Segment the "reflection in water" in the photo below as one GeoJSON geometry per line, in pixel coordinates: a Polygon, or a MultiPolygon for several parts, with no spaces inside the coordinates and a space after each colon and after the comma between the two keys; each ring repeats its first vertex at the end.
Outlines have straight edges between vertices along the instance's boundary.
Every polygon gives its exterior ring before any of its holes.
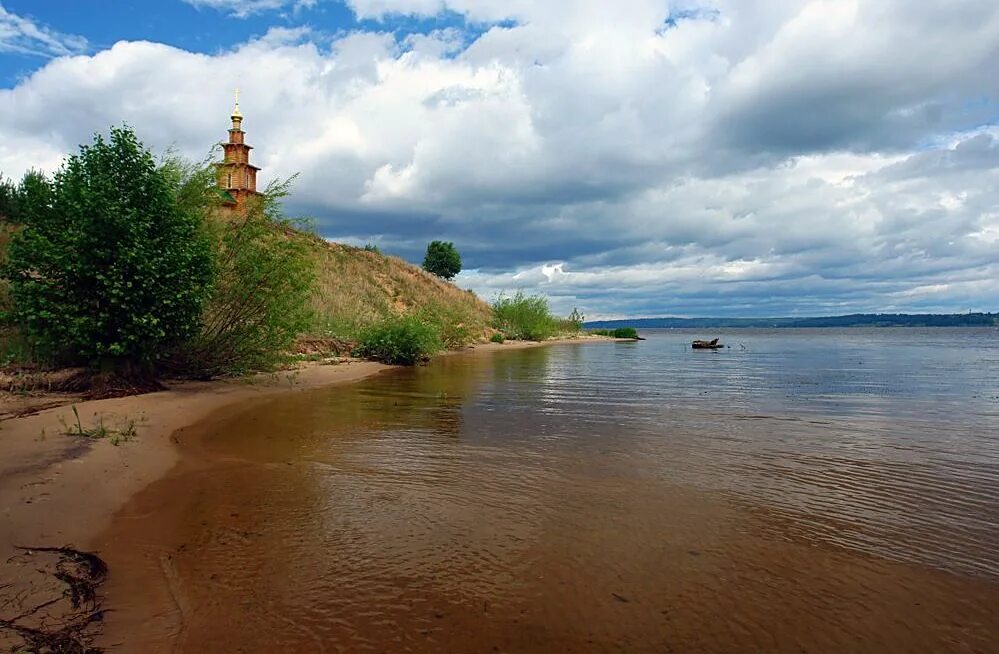
{"type": "Polygon", "coordinates": [[[105,551],[119,569],[144,570],[169,582],[158,592],[141,573],[111,582],[118,626],[139,652],[175,645],[183,651],[717,651],[988,651],[999,637],[999,623],[991,610],[999,598],[997,435],[999,431],[999,345],[995,332],[898,330],[825,332],[737,332],[724,339],[737,347],[718,353],[689,351],[690,334],[660,333],[644,343],[557,347],[442,359],[427,368],[399,371],[356,385],[283,397],[210,423],[185,439],[188,463],[135,499],[108,535],[105,551]]]}

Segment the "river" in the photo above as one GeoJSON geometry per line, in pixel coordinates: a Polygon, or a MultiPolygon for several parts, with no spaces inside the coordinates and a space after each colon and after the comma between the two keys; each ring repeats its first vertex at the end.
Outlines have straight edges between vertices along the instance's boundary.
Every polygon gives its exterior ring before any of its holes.
{"type": "Polygon", "coordinates": [[[999,331],[984,329],[818,329],[814,330],[649,331],[642,342],[571,345],[442,357],[425,367],[392,371],[354,385],[291,394],[246,405],[177,435],[185,458],[175,471],[131,500],[100,544],[111,560],[109,636],[127,651],[238,652],[845,652],[984,652],[999,649],[999,353],[999,331]],[[690,350],[691,338],[719,336],[730,346],[717,352],[690,350]]]}

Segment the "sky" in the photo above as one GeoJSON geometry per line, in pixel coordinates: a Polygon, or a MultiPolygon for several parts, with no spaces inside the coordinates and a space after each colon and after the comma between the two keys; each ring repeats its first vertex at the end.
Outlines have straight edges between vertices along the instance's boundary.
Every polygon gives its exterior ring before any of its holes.
{"type": "Polygon", "coordinates": [[[466,266],[455,282],[489,300],[502,292],[544,293],[561,314],[577,307],[588,317],[831,315],[856,312],[954,312],[999,310],[999,4],[992,0],[711,0],[147,0],[124,3],[93,0],[0,0],[0,172],[15,179],[31,168],[52,172],[77,146],[113,125],[130,124],[149,148],[203,160],[226,135],[235,86],[262,183],[297,174],[286,212],[312,218],[321,236],[357,245],[371,243],[418,264],[429,240],[454,241],[466,266]]]}

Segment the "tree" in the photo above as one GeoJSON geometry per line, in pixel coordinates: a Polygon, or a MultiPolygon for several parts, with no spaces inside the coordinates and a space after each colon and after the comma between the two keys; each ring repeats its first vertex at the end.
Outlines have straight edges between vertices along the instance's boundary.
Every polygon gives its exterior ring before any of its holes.
{"type": "MultiPolygon", "coordinates": [[[[20,187],[11,180],[0,174],[0,267],[6,259],[7,246],[11,235],[15,228],[13,221],[15,215],[19,213],[20,195],[20,187]]],[[[7,280],[0,277],[0,322],[1,327],[8,317],[7,313],[9,308],[9,292],[7,280]]]]}
{"type": "Polygon", "coordinates": [[[428,245],[423,265],[425,270],[444,279],[451,280],[462,270],[462,264],[460,255],[452,242],[433,241],[428,245]]]}
{"type": "Polygon", "coordinates": [[[0,173],[0,225],[6,227],[8,223],[18,211],[19,199],[20,194],[18,185],[0,173]]]}
{"type": "Polygon", "coordinates": [[[30,343],[64,361],[79,362],[131,377],[148,374],[167,348],[196,334],[203,304],[212,278],[213,262],[209,241],[202,228],[203,215],[179,200],[176,179],[157,165],[129,127],[113,128],[107,141],[101,134],[69,158],[51,180],[37,173],[27,175],[21,183],[16,217],[19,228],[11,237],[4,272],[11,285],[12,318],[23,330],[30,343]]]}

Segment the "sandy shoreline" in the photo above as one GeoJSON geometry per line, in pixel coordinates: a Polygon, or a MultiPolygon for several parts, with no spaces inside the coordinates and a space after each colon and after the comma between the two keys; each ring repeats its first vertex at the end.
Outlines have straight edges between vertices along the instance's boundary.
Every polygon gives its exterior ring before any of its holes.
{"type": "MultiPolygon", "coordinates": [[[[352,383],[395,367],[378,363],[352,360],[333,365],[303,364],[300,368],[238,380],[168,383],[165,391],[135,396],[82,402],[70,395],[41,397],[47,407],[33,414],[0,420],[0,589],[0,619],[19,613],[18,608],[38,606],[62,591],[58,583],[53,587],[51,561],[47,573],[42,573],[43,562],[31,554],[26,561],[20,547],[69,547],[90,551],[118,513],[136,494],[174,469],[182,458],[177,439],[180,431],[209,419],[212,415],[250,401],[285,393],[352,383]],[[85,430],[101,423],[113,431],[134,422],[136,437],[126,442],[67,435],[67,428],[76,425],[75,407],[85,430]]],[[[478,354],[566,343],[584,344],[614,340],[600,337],[531,342],[484,343],[450,354],[478,354]]],[[[24,406],[24,398],[12,397],[8,407],[0,399],[0,413],[11,413],[24,406]]],[[[7,642],[0,629],[0,648],[7,642]]],[[[58,607],[52,607],[57,620],[61,614],[58,607]]]]}
{"type": "Polygon", "coordinates": [[[313,366],[245,381],[189,382],[174,384],[165,391],[136,396],[84,402],[75,405],[85,429],[102,420],[110,429],[131,420],[136,421],[136,439],[115,446],[108,438],[99,440],[65,435],[65,425],[76,423],[71,404],[46,410],[33,415],[6,420],[0,426],[0,561],[14,553],[13,545],[86,546],[130,496],[170,470],[179,458],[177,449],[170,437],[175,431],[202,420],[215,411],[237,403],[280,393],[356,381],[390,368],[379,363],[354,361],[337,365],[313,366]]]}
{"type": "MultiPolygon", "coordinates": [[[[354,382],[392,367],[373,362],[352,361],[334,365],[315,365],[241,381],[192,382],[174,383],[165,391],[136,396],[83,402],[46,409],[32,415],[8,419],[0,423],[0,562],[15,553],[14,545],[45,545],[86,547],[131,496],[169,471],[178,462],[179,452],[170,437],[176,430],[193,425],[218,410],[246,401],[279,393],[354,382]],[[136,421],[137,436],[133,441],[114,446],[109,439],[96,440],[65,435],[66,425],[76,424],[72,406],[76,406],[85,429],[102,421],[112,429],[128,421],[136,421]]],[[[611,339],[587,338],[543,342],[516,342],[480,344],[457,353],[481,353],[564,343],[604,342],[611,339]]]]}

